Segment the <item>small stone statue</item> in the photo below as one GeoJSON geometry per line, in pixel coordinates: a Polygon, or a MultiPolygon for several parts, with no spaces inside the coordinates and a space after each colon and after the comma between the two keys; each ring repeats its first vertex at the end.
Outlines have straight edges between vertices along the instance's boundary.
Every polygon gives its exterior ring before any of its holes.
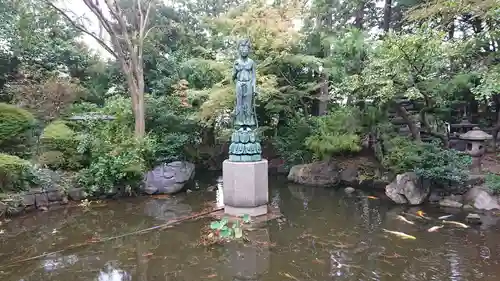
{"type": "Polygon", "coordinates": [[[238,43],[239,58],[234,62],[233,71],[233,79],[236,85],[236,100],[234,122],[234,131],[231,138],[231,144],[229,148],[229,160],[236,162],[253,162],[261,160],[261,147],[255,129],[258,125],[257,118],[255,111],[256,81],[256,65],[254,61],[248,57],[250,50],[250,39],[243,39],[238,43]]]}

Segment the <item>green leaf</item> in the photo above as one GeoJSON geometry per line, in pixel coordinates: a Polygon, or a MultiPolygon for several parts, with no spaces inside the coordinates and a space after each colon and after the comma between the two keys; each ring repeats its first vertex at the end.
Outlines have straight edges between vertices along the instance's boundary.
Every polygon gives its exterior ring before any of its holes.
{"type": "Polygon", "coordinates": [[[220,237],[222,238],[226,238],[230,237],[230,232],[226,229],[227,230],[222,230],[220,233],[220,237]]]}
{"type": "Polygon", "coordinates": [[[210,228],[214,230],[216,229],[219,229],[220,227],[220,223],[216,221],[213,221],[212,223],[211,221],[210,228]]]}
{"type": "Polygon", "coordinates": [[[246,223],[250,223],[251,219],[249,215],[247,214],[246,213],[243,217],[243,222],[246,223]]]}

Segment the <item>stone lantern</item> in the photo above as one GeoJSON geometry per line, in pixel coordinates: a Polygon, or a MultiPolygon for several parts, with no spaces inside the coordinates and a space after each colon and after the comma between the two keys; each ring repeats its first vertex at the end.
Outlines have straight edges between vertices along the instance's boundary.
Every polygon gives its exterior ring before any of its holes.
{"type": "Polygon", "coordinates": [[[477,173],[481,173],[481,161],[482,157],[485,153],[485,141],[490,140],[494,137],[479,129],[479,127],[475,127],[471,130],[464,134],[460,135],[460,139],[466,141],[466,153],[472,157],[472,163],[471,168],[472,172],[477,173]]]}

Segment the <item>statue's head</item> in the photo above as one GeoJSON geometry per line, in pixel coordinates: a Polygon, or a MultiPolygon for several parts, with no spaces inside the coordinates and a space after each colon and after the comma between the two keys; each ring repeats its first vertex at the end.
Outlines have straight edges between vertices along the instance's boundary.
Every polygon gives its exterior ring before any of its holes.
{"type": "Polygon", "coordinates": [[[250,51],[251,45],[249,37],[244,39],[240,40],[238,44],[238,51],[241,57],[248,57],[250,51]]]}

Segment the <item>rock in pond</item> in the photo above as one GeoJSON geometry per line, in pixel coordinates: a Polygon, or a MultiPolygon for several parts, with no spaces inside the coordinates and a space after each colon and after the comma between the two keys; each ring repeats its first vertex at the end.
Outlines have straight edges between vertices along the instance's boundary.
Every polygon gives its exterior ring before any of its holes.
{"type": "Polygon", "coordinates": [[[390,199],[396,203],[401,204],[419,205],[419,204],[423,203],[428,196],[430,191],[430,182],[426,181],[419,177],[413,172],[409,172],[397,175],[393,182],[386,186],[385,191],[386,194],[390,199]]]}
{"type": "Polygon", "coordinates": [[[439,201],[439,205],[443,207],[460,208],[464,205],[463,204],[459,202],[449,198],[443,198],[443,199],[439,201]]]}
{"type": "Polygon", "coordinates": [[[330,186],[338,184],[340,179],[340,174],[338,166],[334,163],[325,161],[321,161],[308,164],[302,164],[293,166],[290,170],[288,176],[288,180],[292,181],[296,183],[305,185],[322,186],[330,186]]]}
{"type": "Polygon", "coordinates": [[[355,190],[353,187],[346,187],[344,190],[344,191],[346,194],[350,194],[356,191],[355,190]]]}
{"type": "Polygon", "coordinates": [[[480,224],[482,223],[481,218],[478,214],[470,213],[469,213],[465,219],[466,222],[470,224],[480,224]]]}
{"type": "Polygon", "coordinates": [[[316,186],[332,186],[342,184],[354,187],[368,183],[372,183],[378,186],[381,181],[383,185],[387,184],[383,178],[379,165],[373,157],[361,156],[332,158],[328,161],[318,161],[308,164],[302,164],[293,166],[288,173],[288,179],[296,183],[300,184],[316,186]]]}
{"type": "Polygon", "coordinates": [[[193,179],[195,172],[195,165],[191,163],[183,161],[177,161],[166,164],[162,164],[156,167],[146,175],[145,184],[143,191],[148,194],[171,194],[176,193],[182,190],[187,182],[193,179]]]}
{"type": "Polygon", "coordinates": [[[482,186],[476,186],[471,189],[465,194],[465,198],[466,202],[470,202],[476,209],[487,210],[500,209],[500,206],[496,197],[490,194],[489,190],[482,186]]]}

